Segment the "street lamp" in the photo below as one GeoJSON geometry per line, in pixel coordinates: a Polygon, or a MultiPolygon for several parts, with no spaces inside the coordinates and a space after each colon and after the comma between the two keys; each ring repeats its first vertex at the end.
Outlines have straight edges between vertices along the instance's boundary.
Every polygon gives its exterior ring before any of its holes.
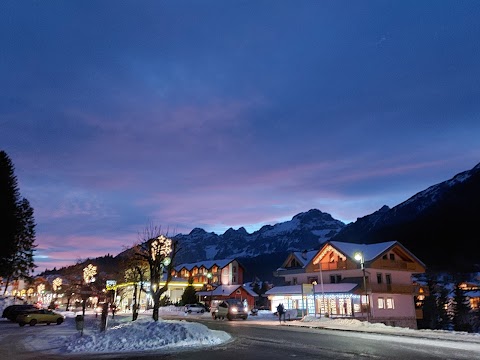
{"type": "Polygon", "coordinates": [[[354,258],[355,260],[360,262],[362,271],[363,273],[363,282],[365,294],[366,303],[367,307],[367,320],[369,323],[370,319],[370,303],[368,295],[366,280],[366,273],[364,261],[364,256],[362,252],[358,252],[354,254],[354,258]]]}
{"type": "Polygon", "coordinates": [[[325,297],[324,286],[322,268],[322,263],[320,259],[318,262],[319,268],[320,282],[321,286],[322,298],[319,311],[320,315],[320,319],[322,316],[322,308],[325,307],[325,313],[324,315],[328,314],[328,307],[329,306],[325,305],[325,297]]]}
{"type": "Polygon", "coordinates": [[[209,280],[208,280],[211,287],[210,302],[210,308],[212,307],[213,297],[213,284],[211,283],[212,281],[213,276],[212,272],[208,272],[206,275],[209,280]]]}

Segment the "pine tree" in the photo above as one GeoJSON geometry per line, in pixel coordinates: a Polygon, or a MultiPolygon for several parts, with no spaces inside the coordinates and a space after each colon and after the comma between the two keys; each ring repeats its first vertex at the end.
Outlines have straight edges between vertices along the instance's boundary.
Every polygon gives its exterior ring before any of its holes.
{"type": "Polygon", "coordinates": [[[12,272],[11,265],[11,261],[16,249],[16,237],[20,227],[17,216],[17,207],[20,195],[17,183],[17,179],[14,173],[14,167],[12,162],[5,151],[0,151],[0,276],[6,277],[12,272]]]}
{"type": "Polygon", "coordinates": [[[21,198],[19,191],[12,161],[4,151],[0,151],[0,274],[6,281],[5,288],[5,292],[10,281],[21,278],[28,280],[35,267],[33,256],[33,252],[35,248],[35,230],[34,211],[27,199],[21,198]]]}
{"type": "Polygon", "coordinates": [[[443,283],[443,287],[439,287],[437,295],[437,305],[438,323],[436,329],[450,330],[451,326],[451,319],[449,313],[449,300],[450,290],[443,283]]]}
{"type": "Polygon", "coordinates": [[[189,283],[184,292],[182,295],[181,300],[182,305],[190,304],[198,302],[197,301],[197,297],[196,292],[192,284],[193,284],[193,280],[191,277],[188,282],[189,283]]]}
{"type": "Polygon", "coordinates": [[[465,331],[470,332],[472,331],[472,327],[470,323],[470,312],[471,308],[468,299],[466,298],[465,291],[460,287],[461,283],[456,282],[453,293],[454,293],[453,302],[453,323],[455,331],[465,331]]]}

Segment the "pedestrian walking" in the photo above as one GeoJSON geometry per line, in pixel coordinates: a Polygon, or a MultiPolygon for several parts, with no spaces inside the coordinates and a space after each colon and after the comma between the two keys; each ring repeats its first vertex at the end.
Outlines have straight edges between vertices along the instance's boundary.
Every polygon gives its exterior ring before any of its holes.
{"type": "Polygon", "coordinates": [[[282,315],[285,323],[285,309],[283,303],[280,303],[277,307],[277,311],[279,319],[280,324],[282,320],[282,315]]]}

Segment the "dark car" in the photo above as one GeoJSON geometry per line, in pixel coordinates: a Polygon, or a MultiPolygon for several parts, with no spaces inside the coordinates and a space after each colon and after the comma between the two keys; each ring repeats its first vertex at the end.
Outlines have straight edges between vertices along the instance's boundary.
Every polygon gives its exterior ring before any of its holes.
{"type": "Polygon", "coordinates": [[[248,307],[244,306],[243,302],[238,299],[227,299],[221,302],[218,306],[212,313],[213,319],[226,319],[231,320],[240,318],[244,320],[248,319],[248,307]]]}
{"type": "Polygon", "coordinates": [[[40,309],[36,306],[31,304],[16,304],[18,305],[13,305],[7,306],[4,310],[2,314],[2,318],[6,318],[11,321],[15,321],[18,315],[29,312],[34,311],[40,309]]]}

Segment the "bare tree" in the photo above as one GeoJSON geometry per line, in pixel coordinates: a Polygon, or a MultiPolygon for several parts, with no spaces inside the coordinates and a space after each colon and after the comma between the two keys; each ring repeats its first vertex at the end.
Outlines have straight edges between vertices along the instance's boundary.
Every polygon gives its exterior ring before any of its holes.
{"type": "Polygon", "coordinates": [[[172,278],[174,266],[175,258],[179,250],[178,245],[178,241],[172,239],[168,237],[168,232],[164,235],[160,227],[148,225],[140,236],[142,241],[137,248],[136,256],[144,260],[148,263],[150,274],[150,288],[149,292],[152,297],[154,303],[153,314],[152,316],[154,321],[158,321],[160,301],[161,295],[168,290],[168,286],[172,278]]]}
{"type": "MultiPolygon", "coordinates": [[[[142,292],[146,292],[145,285],[146,280],[149,276],[149,265],[144,257],[135,256],[133,257],[126,257],[123,265],[125,269],[124,274],[125,281],[128,283],[133,283],[132,312],[132,321],[135,321],[138,317],[138,313],[141,295],[142,292]]],[[[134,254],[139,254],[142,250],[138,244],[134,246],[134,254]]]]}

